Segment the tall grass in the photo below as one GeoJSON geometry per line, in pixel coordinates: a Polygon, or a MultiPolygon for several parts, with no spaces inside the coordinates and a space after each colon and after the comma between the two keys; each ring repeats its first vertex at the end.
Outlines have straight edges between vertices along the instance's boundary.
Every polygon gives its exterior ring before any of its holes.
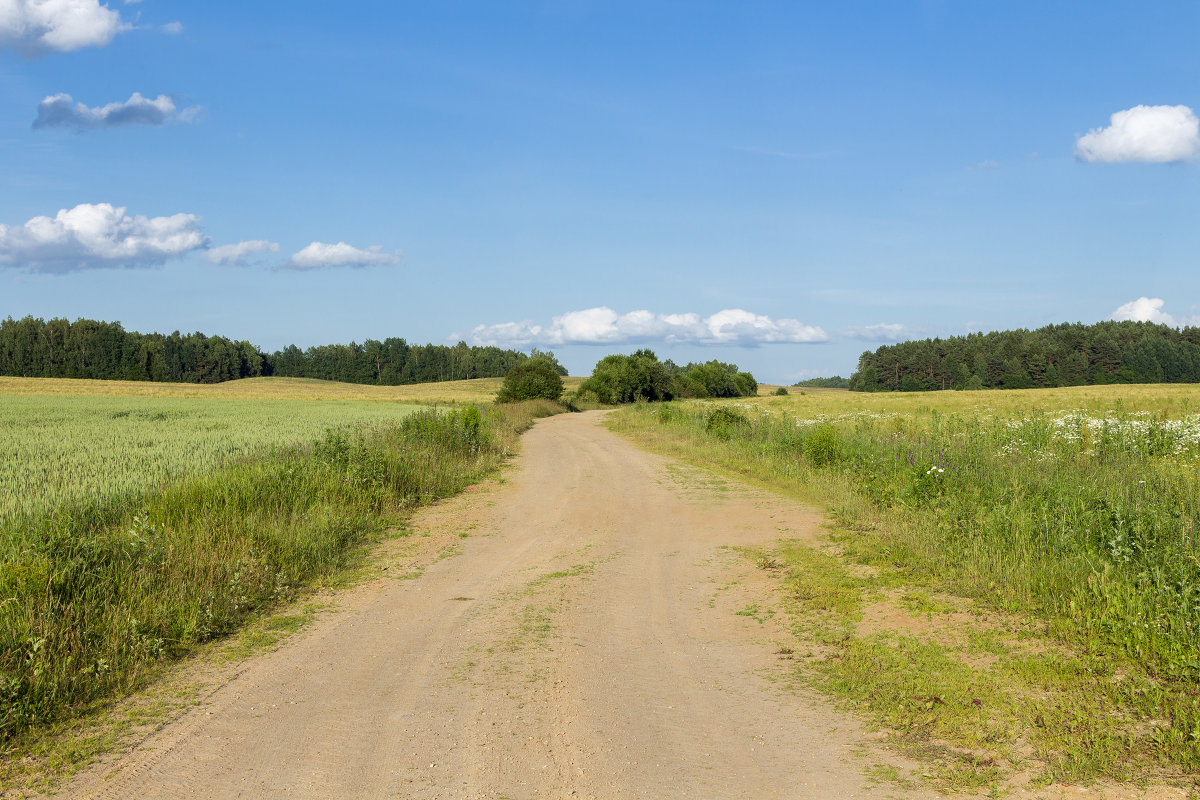
{"type": "Polygon", "coordinates": [[[804,418],[749,404],[742,407],[746,425],[724,424],[715,436],[710,420],[730,415],[730,406],[675,405],[625,409],[623,425],[659,428],[707,450],[715,460],[741,471],[805,485],[851,523],[884,524],[859,536],[887,546],[875,551],[917,576],[932,576],[956,590],[1014,612],[1031,612],[1051,621],[1062,633],[1120,648],[1166,679],[1197,680],[1200,670],[1200,418],[1162,419],[1142,411],[1100,417],[1071,410],[1016,417],[945,414],[930,407],[912,414],[851,413],[804,418]]]}
{"type": "Polygon", "coordinates": [[[17,517],[42,514],[84,501],[107,502],[173,482],[184,475],[210,471],[233,459],[254,455],[278,446],[310,441],[330,426],[357,425],[395,420],[422,407],[392,403],[273,400],[74,396],[24,396],[0,394],[0,530],[20,527],[17,517]]]}
{"type": "Polygon", "coordinates": [[[1200,535],[1200,417],[1124,410],[1107,413],[1051,408],[980,412],[969,408],[949,414],[927,405],[900,411],[878,407],[834,413],[825,400],[820,414],[802,415],[803,404],[781,405],[768,403],[643,405],[619,410],[612,423],[663,451],[789,488],[828,508],[844,529],[837,539],[844,553],[915,583],[968,597],[1019,618],[1040,621],[1042,630],[1077,652],[1102,657],[1130,680],[1104,682],[1093,691],[1109,699],[1131,731],[1126,742],[1144,758],[1193,771],[1200,768],[1200,535]],[[745,424],[731,424],[729,414],[741,414],[745,424]]]}
{"type": "Polygon", "coordinates": [[[110,500],[93,499],[24,520],[20,529],[6,531],[0,553],[0,740],[18,735],[82,705],[128,691],[158,662],[187,652],[192,645],[233,630],[255,612],[343,565],[373,532],[395,522],[406,509],[453,494],[495,468],[509,453],[519,433],[536,417],[555,412],[554,404],[524,403],[500,409],[416,412],[398,421],[331,430],[310,445],[282,447],[265,456],[187,478],[163,488],[110,500]]]}

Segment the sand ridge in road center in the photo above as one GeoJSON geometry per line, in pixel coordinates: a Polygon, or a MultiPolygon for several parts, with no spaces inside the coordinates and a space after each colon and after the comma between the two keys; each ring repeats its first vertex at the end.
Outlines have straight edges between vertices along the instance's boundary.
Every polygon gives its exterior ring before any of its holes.
{"type": "Polygon", "coordinates": [[[777,665],[770,642],[773,623],[733,613],[771,590],[762,576],[723,547],[767,544],[782,535],[805,536],[819,520],[811,511],[786,500],[733,485],[717,493],[697,484],[699,475],[632,447],[600,426],[597,414],[575,414],[542,420],[525,437],[522,454],[504,484],[461,496],[421,513],[414,522],[429,544],[405,555],[397,542],[396,563],[424,570],[411,579],[382,578],[345,595],[341,613],[326,616],[216,692],[210,704],[163,730],[136,751],[80,777],[68,797],[425,797],[776,798],[883,796],[861,776],[862,765],[849,751],[865,746],[855,723],[807,694],[781,691],[762,676],[777,665]],[[438,558],[460,531],[470,534],[449,557],[438,558]]]}

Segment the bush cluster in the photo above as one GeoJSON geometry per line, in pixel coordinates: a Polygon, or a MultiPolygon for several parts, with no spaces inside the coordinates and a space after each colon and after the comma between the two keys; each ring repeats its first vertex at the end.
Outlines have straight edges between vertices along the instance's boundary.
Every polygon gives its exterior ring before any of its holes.
{"type": "Polygon", "coordinates": [[[555,363],[551,359],[543,357],[534,357],[517,364],[506,374],[502,387],[497,396],[497,403],[507,403],[539,399],[558,401],[564,391],[564,384],[555,363]]]}
{"type": "Polygon", "coordinates": [[[758,385],[751,373],[738,371],[738,366],[713,360],[702,364],[693,362],[681,368],[669,360],[661,362],[651,350],[641,349],[630,355],[615,354],[607,356],[597,363],[592,375],[580,388],[577,398],[595,398],[598,402],[611,405],[641,401],[663,401],[679,398],[725,398],[757,395],[758,385]]]}

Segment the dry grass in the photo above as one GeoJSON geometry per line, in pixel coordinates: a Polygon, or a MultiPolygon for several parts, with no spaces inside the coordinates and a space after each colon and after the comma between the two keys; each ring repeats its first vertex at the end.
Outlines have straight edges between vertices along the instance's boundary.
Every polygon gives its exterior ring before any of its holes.
{"type": "MultiPolygon", "coordinates": [[[[479,404],[492,402],[502,383],[502,378],[490,378],[397,386],[374,386],[308,379],[271,377],[251,378],[216,384],[187,384],[42,378],[0,377],[0,395],[116,397],[336,401],[367,402],[479,404]]],[[[567,391],[575,390],[583,378],[564,378],[567,391]]]]}
{"type": "Polygon", "coordinates": [[[1026,412],[1046,412],[1069,409],[1098,413],[1148,411],[1170,418],[1200,411],[1200,384],[1149,384],[1070,387],[1050,389],[880,393],[851,392],[846,390],[790,387],[788,397],[769,396],[776,386],[760,385],[759,398],[751,401],[769,408],[776,408],[801,418],[859,413],[902,414],[935,412],[1020,418],[1026,412]]]}

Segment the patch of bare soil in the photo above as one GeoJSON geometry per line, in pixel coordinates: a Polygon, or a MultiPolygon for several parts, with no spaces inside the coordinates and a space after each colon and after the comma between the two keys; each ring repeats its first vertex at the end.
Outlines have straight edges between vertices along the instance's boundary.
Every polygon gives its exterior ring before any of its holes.
{"type": "Polygon", "coordinates": [[[377,557],[378,577],[338,596],[338,613],[324,614],[273,652],[251,659],[229,674],[194,708],[129,749],[79,774],[60,796],[75,798],[604,798],[828,798],[917,796],[922,793],[893,782],[873,782],[864,773],[882,763],[908,768],[886,753],[854,721],[815,695],[786,685],[785,633],[772,611],[776,582],[728,548],[813,536],[820,519],[812,510],[637,450],[606,430],[593,412],[541,420],[525,437],[522,454],[504,482],[495,482],[418,514],[413,536],[385,543],[377,557]]]}

